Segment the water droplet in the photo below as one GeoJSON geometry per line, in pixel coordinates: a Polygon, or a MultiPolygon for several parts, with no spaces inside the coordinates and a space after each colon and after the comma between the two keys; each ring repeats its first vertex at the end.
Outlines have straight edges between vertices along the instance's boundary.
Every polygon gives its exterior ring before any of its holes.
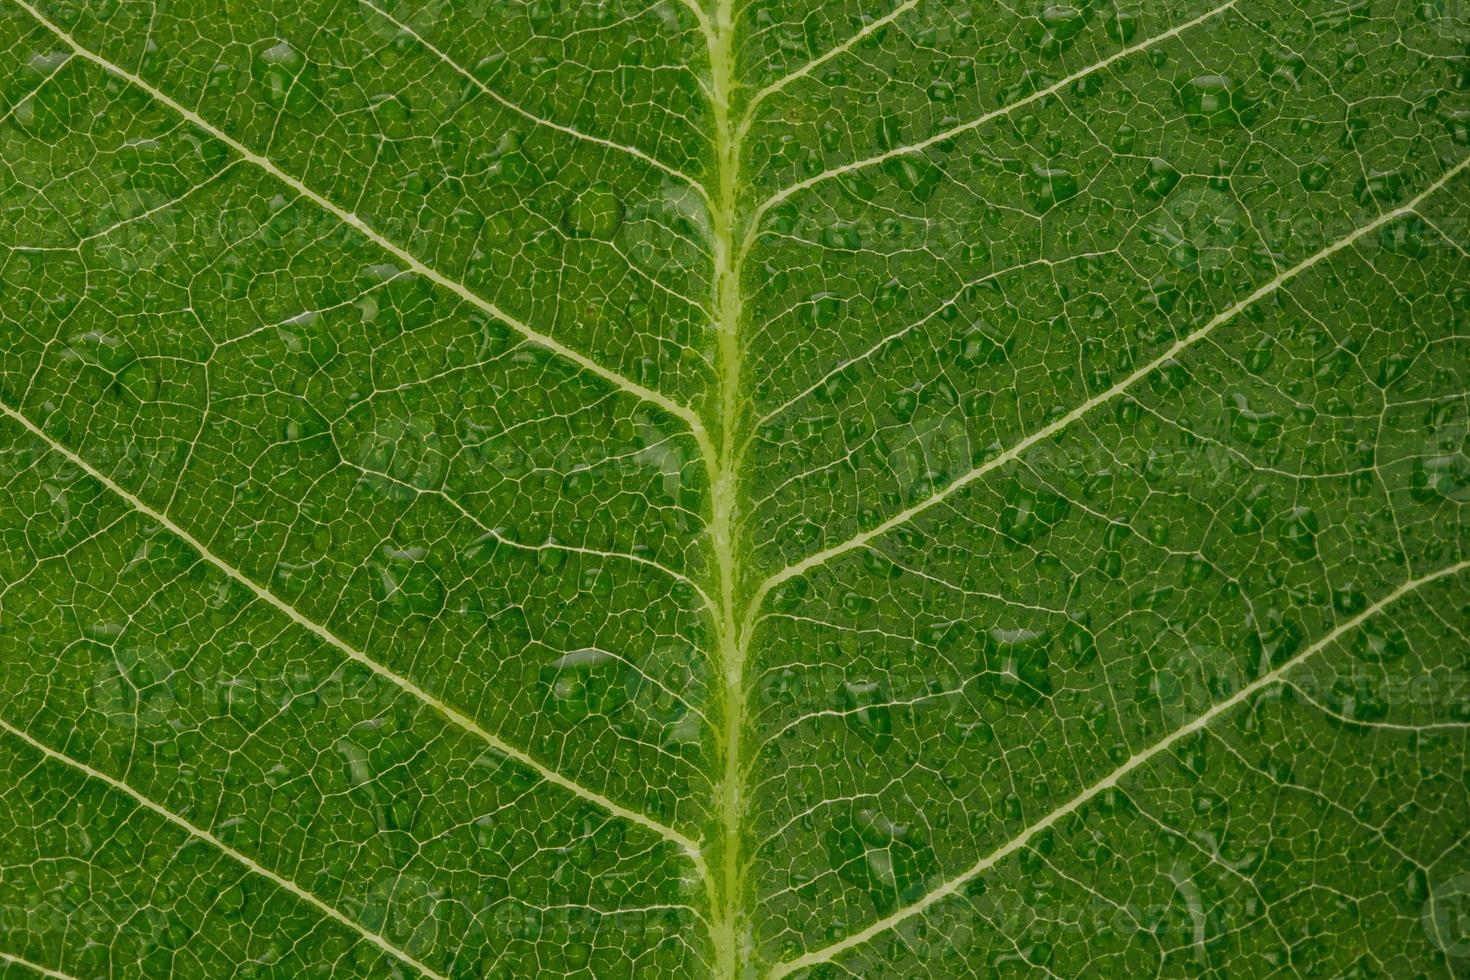
{"type": "Polygon", "coordinates": [[[1071,504],[1065,497],[1046,487],[1028,488],[1017,482],[1013,482],[1007,492],[1005,505],[1000,516],[1000,531],[1017,544],[1028,544],[1063,520],[1070,511],[1071,504]]]}
{"type": "Polygon", "coordinates": [[[442,486],[448,464],[447,450],[435,427],[434,420],[426,416],[412,415],[405,418],[394,417],[350,419],[343,439],[345,459],[362,470],[360,482],[387,497],[408,500],[416,496],[415,490],[434,490],[442,486]]]}
{"type": "Polygon", "coordinates": [[[875,292],[873,300],[873,307],[880,312],[886,312],[895,308],[907,289],[900,280],[895,278],[888,280],[880,285],[875,292]]]}
{"type": "Polygon", "coordinates": [[[1429,242],[1433,236],[1427,229],[1423,219],[1415,215],[1408,215],[1393,221],[1381,228],[1378,236],[1381,245],[1386,251],[1412,258],[1422,258],[1429,253],[1429,242]]]}
{"type": "Polygon", "coordinates": [[[612,189],[606,183],[596,182],[579,191],[566,206],[562,214],[562,228],[570,237],[595,239],[609,241],[621,226],[624,219],[624,206],[612,189]]]}
{"type": "Polygon", "coordinates": [[[1410,491],[1412,498],[1424,504],[1444,499],[1459,502],[1470,501],[1470,461],[1460,452],[1440,455],[1416,458],[1413,465],[1410,491]]]}
{"type": "Polygon", "coordinates": [[[861,235],[856,224],[845,222],[837,222],[824,229],[821,236],[821,243],[828,248],[851,251],[858,251],[862,246],[861,235]]]}
{"type": "Polygon", "coordinates": [[[1246,368],[1250,373],[1260,376],[1269,368],[1273,361],[1276,347],[1274,338],[1267,334],[1263,334],[1247,353],[1244,362],[1246,368]]]}
{"type": "Polygon", "coordinates": [[[42,140],[53,140],[66,134],[72,127],[82,101],[75,94],[78,83],[64,79],[68,69],[62,68],[55,72],[47,70],[43,74],[50,79],[42,85],[34,76],[42,74],[45,62],[52,55],[44,55],[32,61],[33,72],[23,73],[29,77],[17,80],[29,94],[22,92],[4,93],[12,98],[22,98],[11,111],[11,117],[26,134],[42,140]]]}
{"type": "Polygon", "coordinates": [[[1417,903],[1425,901],[1429,897],[1430,891],[1427,872],[1421,867],[1415,867],[1409,873],[1405,882],[1405,889],[1410,901],[1417,903]]]}
{"type": "Polygon", "coordinates": [[[1319,161],[1307,165],[1300,170],[1299,179],[1301,186],[1308,191],[1320,191],[1329,183],[1331,171],[1327,164],[1319,161]]]}
{"type": "Polygon", "coordinates": [[[1301,647],[1304,641],[1304,634],[1300,624],[1279,610],[1272,609],[1267,611],[1263,622],[1256,624],[1255,630],[1248,635],[1247,642],[1249,664],[1258,676],[1280,666],[1291,658],[1301,647]]]}
{"type": "Polygon", "coordinates": [[[1192,379],[1188,369],[1183,364],[1171,358],[1160,365],[1149,378],[1149,386],[1155,393],[1162,394],[1184,390],[1190,383],[1192,379]]]}
{"type": "Polygon", "coordinates": [[[956,360],[965,365],[974,367],[982,365],[999,366],[1009,360],[1014,348],[1014,337],[996,338],[987,324],[980,322],[974,322],[949,344],[950,351],[956,360]]]}
{"type": "Polygon", "coordinates": [[[1028,197],[1033,210],[1042,214],[1074,197],[1079,191],[1079,184],[1076,176],[1066,169],[1033,164],[1026,184],[1028,197]]]}
{"type": "Polygon", "coordinates": [[[885,114],[876,121],[875,128],[875,137],[878,148],[886,152],[902,144],[902,126],[898,117],[891,114],[885,114]]]}
{"type": "Polygon", "coordinates": [[[1243,124],[1248,102],[1238,88],[1234,79],[1225,74],[1202,74],[1180,83],[1176,87],[1177,100],[1192,126],[1209,127],[1243,124]]]}
{"type": "Polygon", "coordinates": [[[1181,175],[1177,169],[1165,159],[1155,156],[1147,164],[1143,172],[1135,182],[1133,189],[1136,194],[1159,199],[1168,195],[1181,180],[1181,175]]]}
{"type": "Polygon", "coordinates": [[[850,728],[872,741],[874,752],[883,753],[893,741],[893,720],[886,685],[880,681],[855,680],[843,682],[838,693],[838,707],[843,712],[850,728]]]}
{"type": "Polygon", "coordinates": [[[118,373],[116,381],[116,390],[135,404],[142,405],[150,403],[156,400],[159,388],[159,379],[156,371],[149,361],[140,358],[135,360],[118,373]]]}
{"type": "Polygon", "coordinates": [[[1317,553],[1316,538],[1319,531],[1319,523],[1315,514],[1310,508],[1299,506],[1292,509],[1282,524],[1281,533],[1281,541],[1288,551],[1298,559],[1305,560],[1315,557],[1317,553]]]}
{"type": "Polygon", "coordinates": [[[1470,109],[1454,109],[1446,112],[1443,117],[1444,123],[1453,141],[1462,145],[1470,145],[1470,109]]]}
{"type": "Polygon", "coordinates": [[[276,109],[298,114],[308,110],[314,101],[314,77],[313,67],[302,53],[285,40],[278,40],[275,44],[258,53],[253,66],[255,82],[263,88],[266,101],[276,109]]]}
{"type": "Polygon", "coordinates": [[[410,107],[404,99],[394,93],[380,93],[369,100],[373,110],[374,118],[382,135],[390,137],[401,137],[409,135],[408,125],[412,115],[410,107]]]}
{"type": "Polygon", "coordinates": [[[1273,88],[1283,92],[1295,90],[1307,69],[1307,62],[1304,56],[1295,52],[1277,53],[1267,51],[1260,59],[1261,71],[1270,81],[1273,88]]]}
{"type": "Polygon", "coordinates": [[[620,659],[611,652],[595,648],[583,648],[562,655],[551,661],[541,672],[542,682],[550,698],[553,710],[561,717],[569,721],[577,721],[596,714],[608,715],[621,705],[626,697],[627,686],[620,659]]]}
{"type": "Polygon", "coordinates": [[[1359,205],[1394,203],[1401,195],[1404,183],[1402,175],[1393,171],[1375,171],[1359,179],[1355,188],[1354,197],[1359,205]]]}
{"type": "Polygon", "coordinates": [[[1229,397],[1233,405],[1231,412],[1231,431],[1233,436],[1252,445],[1263,445],[1273,441],[1281,435],[1283,420],[1281,413],[1271,410],[1259,411],[1251,409],[1246,394],[1237,393],[1229,397]]]}
{"type": "Polygon", "coordinates": [[[939,103],[948,103],[954,100],[954,87],[944,80],[935,80],[927,87],[927,95],[930,100],[939,103]]]}
{"type": "Polygon", "coordinates": [[[1096,641],[1090,630],[1082,623],[1069,621],[1063,628],[1059,638],[1061,649],[1066,655],[1069,666],[1075,669],[1091,663],[1098,657],[1096,641]]]}
{"type": "Polygon", "coordinates": [[[1333,609],[1343,615],[1355,615],[1367,606],[1367,598],[1364,590],[1357,582],[1349,582],[1334,589],[1333,594],[1333,609]]]}
{"type": "Polygon", "coordinates": [[[1044,54],[1054,56],[1066,50],[1086,25],[1087,17],[1086,5],[1074,6],[1063,4],[1055,4],[1045,7],[1040,17],[1042,31],[1038,46],[1044,54]]]}
{"type": "Polygon", "coordinates": [[[813,396],[816,400],[825,404],[833,404],[841,401],[854,387],[854,382],[850,374],[844,371],[838,371],[829,377],[814,389],[813,396]]]}
{"type": "Polygon", "coordinates": [[[376,599],[387,612],[399,618],[411,615],[434,617],[444,610],[446,590],[437,572],[429,561],[429,548],[421,546],[402,547],[391,545],[383,545],[381,560],[369,563],[376,599]]]}
{"type": "MultiPolygon", "coordinates": [[[[1350,676],[1337,679],[1327,690],[1325,698],[1328,707],[1334,715],[1353,721],[1371,723],[1384,720],[1390,711],[1381,691],[1375,690],[1368,677],[1350,676]]],[[[1336,718],[1328,718],[1332,723],[1339,723],[1336,718]]]]}
{"type": "Polygon", "coordinates": [[[238,884],[221,889],[216,895],[213,908],[226,917],[236,918],[244,913],[247,899],[244,888],[238,884]]]}
{"type": "Polygon", "coordinates": [[[824,838],[829,862],[843,880],[867,893],[877,913],[884,914],[923,895],[939,868],[932,847],[914,824],[895,822],[873,809],[862,809],[854,813],[844,813],[835,818],[824,838]]]}
{"type": "Polygon", "coordinates": [[[1027,706],[1034,706],[1052,693],[1053,687],[1050,676],[1050,635],[1043,631],[1020,628],[1013,629],[993,627],[981,636],[981,661],[977,668],[982,672],[981,682],[996,696],[1027,706]]]}
{"type": "Polygon", "coordinates": [[[822,328],[830,326],[843,310],[843,302],[836,294],[828,292],[820,292],[812,295],[800,309],[799,318],[807,328],[822,328]]]}
{"type": "Polygon", "coordinates": [[[1115,43],[1125,45],[1132,41],[1138,31],[1138,20],[1137,15],[1115,7],[1107,17],[1106,26],[1107,34],[1115,43]]]}
{"type": "Polygon", "coordinates": [[[920,154],[908,153],[887,159],[881,166],[882,171],[921,204],[929,199],[943,178],[943,171],[936,165],[920,154]]]}

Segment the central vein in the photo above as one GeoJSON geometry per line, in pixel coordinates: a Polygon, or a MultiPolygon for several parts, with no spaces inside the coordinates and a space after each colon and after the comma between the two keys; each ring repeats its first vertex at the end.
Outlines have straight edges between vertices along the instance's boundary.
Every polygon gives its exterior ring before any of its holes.
{"type": "Polygon", "coordinates": [[[712,311],[718,342],[719,385],[718,418],[714,434],[719,446],[706,446],[711,482],[711,545],[716,566],[718,659],[721,676],[723,728],[720,738],[723,768],[716,804],[718,817],[707,863],[714,872],[712,938],[718,975],[730,979],[740,975],[745,932],[740,843],[743,810],[740,741],[745,709],[743,670],[746,637],[736,611],[740,553],[736,537],[738,480],[736,452],[740,410],[741,356],[739,338],[742,299],[737,254],[737,197],[740,145],[732,121],[733,73],[733,0],[719,0],[708,33],[718,186],[710,219],[714,258],[712,311]]]}

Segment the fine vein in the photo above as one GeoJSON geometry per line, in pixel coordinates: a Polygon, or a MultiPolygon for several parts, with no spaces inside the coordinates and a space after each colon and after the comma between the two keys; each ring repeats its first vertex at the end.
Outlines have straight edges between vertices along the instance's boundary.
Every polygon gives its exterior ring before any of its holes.
{"type": "Polygon", "coordinates": [[[1003,106],[914,143],[895,147],[882,153],[825,170],[790,185],[772,195],[755,208],[748,224],[741,251],[748,249],[764,215],[772,208],[799,192],[838,176],[863,169],[902,155],[919,152],[997,119],[1007,116],[1019,109],[1055,94],[1083,79],[1120,61],[1182,34],[1234,8],[1238,0],[1229,0],[1223,4],[1165,31],[1117,51],[1108,57],[1003,106]]]}
{"type": "Polygon", "coordinates": [[[1380,228],[1414,212],[1428,198],[1470,167],[1470,156],[1452,166],[1406,204],[1386,212],[1278,274],[1170,346],[1165,351],[1107,389],[1013,444],[1010,448],[970,470],[930,496],[896,514],[872,528],[811,555],[771,575],[757,588],[747,615],[754,616],[762,600],[775,587],[856,548],[861,547],[932,508],[976,480],[1013,461],[1031,447],[1065,429],[1101,405],[1123,393],[1234,318],[1293,279],[1380,228]]]}
{"type": "Polygon", "coordinates": [[[1422,587],[1470,568],[1468,559],[1404,582],[1351,618],[1343,622],[1296,655],[1216,704],[1162,739],[1141,750],[1103,777],[974,863],[971,867],[929,892],[925,896],[837,942],[776,966],[768,975],[768,980],[776,980],[828,961],[919,914],[957,892],[978,875],[1025,846],[1033,837],[1074,813],[1099,794],[1117,785],[1121,779],[1186,737],[1208,726],[1211,722],[1245,702],[1269,686],[1282,681],[1287,673],[1398,601],[1422,587]]]}
{"type": "Polygon", "coordinates": [[[707,199],[707,193],[702,185],[689,176],[637,147],[621,144],[605,138],[585,133],[572,127],[545,119],[530,112],[494,90],[403,21],[384,10],[371,0],[358,0],[363,6],[373,11],[408,35],[481,92],[508,110],[533,123],[578,139],[628,154],[650,165],[685,184],[707,199]]]}
{"type": "Polygon", "coordinates": [[[703,435],[703,423],[692,409],[597,362],[521,321],[458,281],[438,272],[411,253],[382,235],[357,215],[346,210],[282,169],[270,159],[256,152],[167,95],[142,78],[84,47],[69,34],[42,14],[26,0],[13,1],[74,51],[76,55],[142,90],[196,127],[228,146],[243,158],[330,213],[419,274],[508,325],[518,333],[586,371],[682,420],[700,439],[703,435]]]}
{"type": "Polygon", "coordinates": [[[141,793],[130,785],[46,745],[4,719],[0,719],[0,729],[21,740],[47,758],[72,768],[125,794],[141,806],[228,856],[255,874],[267,879],[315,908],[331,919],[361,935],[387,953],[426,976],[442,980],[448,980],[406,952],[389,943],[383,936],[354,921],[293,881],[283,877],[245,854],[231,847],[209,831],[172,812],[141,793]]]}
{"type": "Polygon", "coordinates": [[[323,625],[308,617],[211,550],[201,541],[161,511],[152,507],[98,470],[74,451],[52,438],[28,418],[7,404],[0,403],[0,411],[139,512],[165,528],[192,548],[205,560],[301,627],[316,635],[346,656],[429,706],[459,728],[479,738],[496,751],[534,770],[546,781],[598,805],[618,817],[640,825],[679,845],[695,863],[701,875],[705,874],[702,857],[693,841],[676,830],[615,802],[607,797],[564,776],[488,731],[467,715],[442,701],[409,679],[368,656],[323,625]]]}

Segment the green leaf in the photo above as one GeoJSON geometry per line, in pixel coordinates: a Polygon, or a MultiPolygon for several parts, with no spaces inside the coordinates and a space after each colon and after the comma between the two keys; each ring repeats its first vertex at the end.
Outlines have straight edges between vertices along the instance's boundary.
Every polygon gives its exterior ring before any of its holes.
{"type": "Polygon", "coordinates": [[[1470,968],[1470,95],[1470,18],[1450,1],[980,4],[935,0],[304,0],[295,4],[0,0],[0,965],[7,976],[1187,977],[1459,975],[1470,968]]]}

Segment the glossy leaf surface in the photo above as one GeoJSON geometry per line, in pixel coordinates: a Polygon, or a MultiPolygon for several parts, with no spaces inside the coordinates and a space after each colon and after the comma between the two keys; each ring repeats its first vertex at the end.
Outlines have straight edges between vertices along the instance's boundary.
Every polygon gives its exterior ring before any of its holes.
{"type": "Polygon", "coordinates": [[[0,0],[0,973],[76,977],[1421,977],[1470,971],[1470,203],[1470,16],[1460,0],[1003,3],[942,0],[301,0],[291,3],[0,0]]]}

